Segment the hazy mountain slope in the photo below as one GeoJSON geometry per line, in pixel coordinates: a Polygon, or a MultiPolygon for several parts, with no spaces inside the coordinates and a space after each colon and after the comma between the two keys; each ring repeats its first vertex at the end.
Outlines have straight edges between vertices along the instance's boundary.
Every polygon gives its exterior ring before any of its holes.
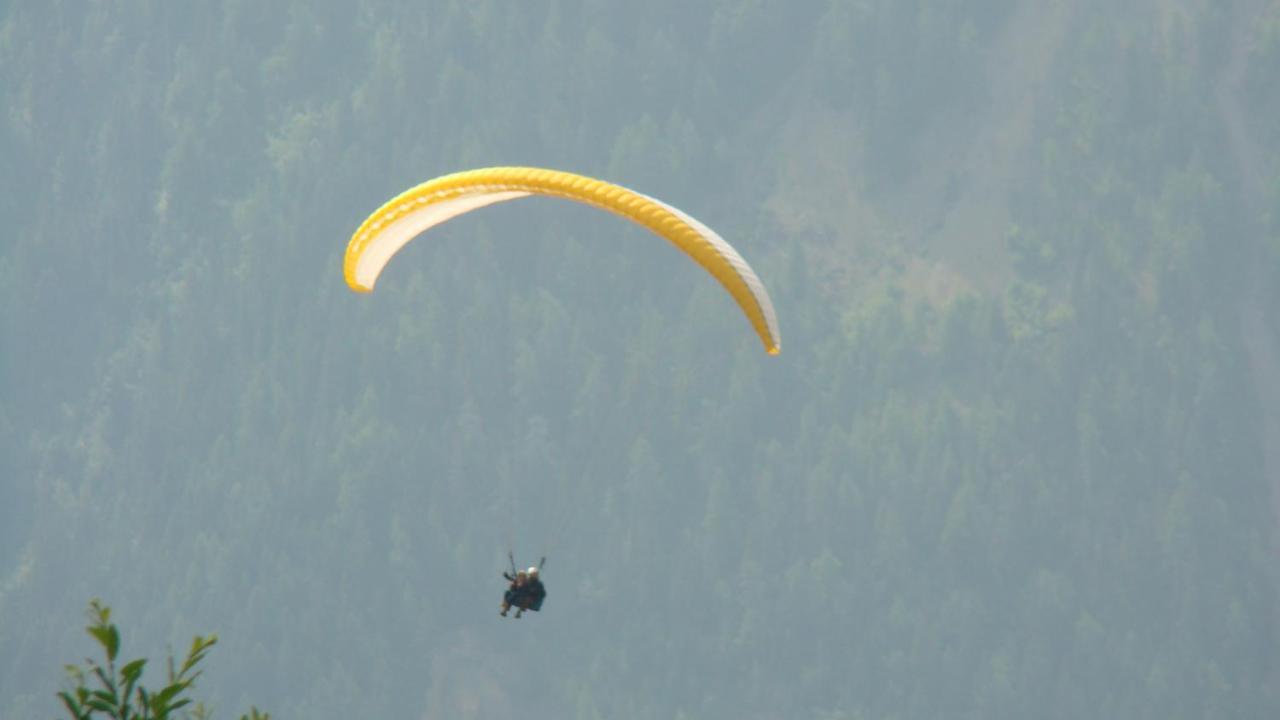
{"type": "Polygon", "coordinates": [[[1277,285],[1271,218],[1280,137],[1264,120],[1276,103],[1274,27],[1262,22],[1249,52],[1239,50],[1248,4],[1177,3],[839,2],[258,3],[234,0],[197,9],[168,4],[11,3],[0,16],[0,164],[0,293],[0,716],[53,715],[59,668],[86,652],[80,612],[95,594],[115,606],[134,653],[155,656],[205,630],[222,637],[201,688],[223,714],[254,703],[281,717],[490,717],[521,711],[545,717],[1270,717],[1278,706],[1269,406],[1276,334],[1266,309],[1277,285]],[[370,297],[349,293],[340,276],[341,251],[358,220],[394,193],[440,172],[497,163],[541,164],[600,175],[674,202],[725,234],[761,272],[780,311],[784,353],[767,358],[723,291],[658,239],[591,209],[525,199],[451,224],[403,251],[370,297]],[[495,617],[510,543],[525,563],[549,553],[547,611],[518,623],[495,617]]]}

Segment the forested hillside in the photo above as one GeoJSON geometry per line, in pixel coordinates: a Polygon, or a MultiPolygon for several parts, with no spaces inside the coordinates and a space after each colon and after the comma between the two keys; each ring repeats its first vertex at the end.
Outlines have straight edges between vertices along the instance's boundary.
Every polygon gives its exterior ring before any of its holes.
{"type": "Polygon", "coordinates": [[[859,718],[1267,718],[1280,716],[1280,226],[1280,6],[1264,0],[1015,3],[942,0],[399,2],[85,2],[17,0],[0,7],[0,718],[52,717],[63,664],[84,657],[83,607],[100,596],[130,630],[128,654],[160,656],[202,631],[221,638],[199,687],[221,717],[252,703],[278,717],[859,718]],[[694,264],[645,230],[576,204],[532,197],[459,218],[408,245],[366,297],[343,283],[342,254],[359,221],[392,195],[439,174],[488,165],[540,165],[598,176],[673,203],[722,233],[756,268],[778,307],[783,353],[768,357],[728,296],[694,264]],[[518,621],[496,616],[509,545],[524,564],[546,554],[547,607],[518,621]]]}

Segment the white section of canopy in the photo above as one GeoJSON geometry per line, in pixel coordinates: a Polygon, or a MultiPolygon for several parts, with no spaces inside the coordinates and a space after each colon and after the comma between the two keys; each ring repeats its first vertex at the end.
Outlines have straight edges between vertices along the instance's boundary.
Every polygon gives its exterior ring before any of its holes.
{"type": "Polygon", "coordinates": [[[359,286],[366,290],[372,290],[380,273],[394,255],[411,240],[428,229],[455,217],[491,204],[527,196],[532,193],[520,191],[501,191],[470,194],[446,200],[432,202],[400,216],[386,226],[374,225],[368,231],[372,237],[360,256],[354,271],[354,279],[359,286]]]}

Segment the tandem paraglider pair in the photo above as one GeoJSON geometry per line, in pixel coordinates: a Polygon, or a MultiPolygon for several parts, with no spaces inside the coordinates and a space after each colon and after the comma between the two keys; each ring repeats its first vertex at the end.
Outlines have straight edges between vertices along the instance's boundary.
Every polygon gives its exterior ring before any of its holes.
{"type": "MultiPolygon", "coordinates": [[[[672,244],[710,274],[727,291],[755,331],[768,354],[777,355],[781,349],[776,313],[763,283],[739,252],[709,227],[667,203],[614,184],[576,174],[539,168],[496,167],[466,171],[438,177],[399,194],[366,218],[349,241],[342,268],[348,287],[357,292],[371,292],[382,270],[406,244],[429,229],[458,216],[492,205],[532,195],[562,198],[599,208],[638,224],[672,244]]],[[[517,619],[526,610],[539,611],[547,594],[538,573],[543,563],[519,572],[512,561],[511,572],[502,575],[511,583],[504,595],[501,613],[505,617],[512,606],[517,608],[517,619]]]]}
{"type": "Polygon", "coordinates": [[[511,558],[511,573],[503,571],[502,576],[511,583],[505,592],[499,615],[506,617],[511,607],[517,608],[514,618],[519,619],[525,610],[540,611],[547,592],[540,578],[540,567],[545,562],[545,558],[536,566],[532,566],[525,570],[516,570],[513,558],[511,558]]]}

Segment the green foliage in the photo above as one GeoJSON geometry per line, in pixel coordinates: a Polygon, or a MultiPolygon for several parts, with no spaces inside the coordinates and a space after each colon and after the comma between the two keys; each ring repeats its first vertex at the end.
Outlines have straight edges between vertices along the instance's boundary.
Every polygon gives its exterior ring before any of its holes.
{"type": "MultiPolygon", "coordinates": [[[[100,645],[105,656],[105,664],[89,658],[83,666],[67,665],[66,672],[73,685],[72,689],[56,693],[71,719],[84,720],[99,716],[116,720],[164,720],[181,717],[178,712],[192,703],[190,692],[202,672],[198,667],[217,641],[216,636],[195,636],[185,658],[179,666],[175,666],[173,657],[169,657],[167,684],[157,691],[150,690],[140,682],[147,659],[135,659],[116,668],[121,639],[118,628],[111,620],[111,609],[95,599],[89,603],[90,625],[85,629],[100,645]]],[[[241,720],[269,720],[269,715],[252,708],[249,714],[241,716],[241,720]]],[[[203,719],[209,716],[203,705],[197,703],[190,712],[190,717],[203,719]]]]}

